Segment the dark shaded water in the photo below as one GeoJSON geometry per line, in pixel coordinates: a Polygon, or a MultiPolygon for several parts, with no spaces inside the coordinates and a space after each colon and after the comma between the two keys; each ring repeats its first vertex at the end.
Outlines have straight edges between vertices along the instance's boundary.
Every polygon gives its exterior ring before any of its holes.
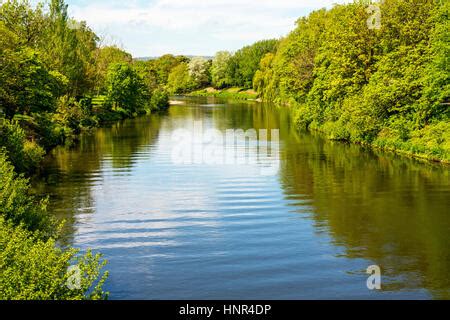
{"type": "Polygon", "coordinates": [[[252,103],[227,103],[207,98],[183,99],[186,104],[172,107],[168,115],[156,115],[125,121],[84,136],[74,150],[56,149],[48,160],[42,179],[35,184],[37,192],[51,195],[51,211],[68,220],[66,242],[83,249],[92,248],[103,253],[109,264],[110,277],[106,285],[112,299],[319,299],[450,298],[450,168],[364,149],[358,146],[326,141],[319,136],[297,132],[289,121],[289,112],[267,105],[252,103]],[[259,175],[260,162],[250,165],[175,164],[172,159],[174,129],[191,126],[194,120],[203,122],[203,128],[280,129],[280,168],[276,175],[259,175]],[[368,291],[366,268],[375,264],[382,268],[382,291],[368,291]]]}

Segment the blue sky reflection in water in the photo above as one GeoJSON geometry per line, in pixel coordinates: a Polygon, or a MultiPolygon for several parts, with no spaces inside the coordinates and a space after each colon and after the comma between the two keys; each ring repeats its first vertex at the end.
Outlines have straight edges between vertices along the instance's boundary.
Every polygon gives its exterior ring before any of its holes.
{"type": "Polygon", "coordinates": [[[109,262],[110,277],[106,284],[112,299],[296,299],[313,299],[450,298],[450,254],[448,248],[450,241],[450,181],[448,168],[351,145],[327,141],[318,135],[296,132],[295,126],[284,126],[280,132],[280,169],[275,176],[258,175],[258,166],[230,166],[197,164],[175,165],[171,160],[173,130],[191,125],[193,121],[202,121],[205,128],[215,128],[221,131],[232,128],[276,129],[282,123],[288,123],[289,112],[267,104],[249,103],[231,103],[211,98],[184,98],[185,104],[171,107],[168,115],[155,115],[124,121],[83,136],[78,146],[72,150],[56,149],[46,161],[43,180],[35,185],[37,191],[51,194],[51,211],[67,219],[66,241],[84,249],[91,247],[103,253],[109,262]],[[382,291],[369,291],[366,286],[366,268],[374,263],[381,266],[383,274],[382,291]]]}

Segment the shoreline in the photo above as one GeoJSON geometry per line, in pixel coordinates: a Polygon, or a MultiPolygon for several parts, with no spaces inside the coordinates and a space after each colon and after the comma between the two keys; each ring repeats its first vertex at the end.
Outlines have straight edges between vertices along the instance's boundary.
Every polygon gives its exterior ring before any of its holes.
{"type": "Polygon", "coordinates": [[[195,96],[210,97],[227,98],[239,100],[257,101],[258,95],[254,90],[237,87],[234,87],[222,89],[215,89],[211,87],[206,87],[208,88],[201,89],[185,94],[187,96],[195,96]]]}
{"type": "MultiPolygon", "coordinates": [[[[344,140],[336,140],[328,138],[325,132],[319,129],[313,129],[309,128],[305,131],[321,133],[328,141],[336,141],[368,147],[372,148],[372,149],[396,154],[404,157],[417,159],[423,162],[430,163],[439,164],[450,167],[450,160],[441,159],[436,157],[431,157],[425,154],[417,154],[406,150],[388,146],[384,147],[373,143],[355,142],[344,140]]],[[[184,95],[187,96],[191,96],[214,97],[225,98],[258,102],[264,102],[261,98],[251,96],[242,90],[246,90],[239,87],[240,91],[237,91],[238,88],[231,88],[235,90],[234,94],[223,90],[216,90],[215,88],[213,92],[209,87],[204,89],[198,90],[184,95]]],[[[292,109],[295,108],[285,103],[280,103],[278,104],[292,109]]],[[[183,104],[174,100],[174,105],[183,104]]],[[[302,130],[301,129],[294,123],[298,132],[302,130]]],[[[268,102],[276,105],[274,102],[268,102]]]]}

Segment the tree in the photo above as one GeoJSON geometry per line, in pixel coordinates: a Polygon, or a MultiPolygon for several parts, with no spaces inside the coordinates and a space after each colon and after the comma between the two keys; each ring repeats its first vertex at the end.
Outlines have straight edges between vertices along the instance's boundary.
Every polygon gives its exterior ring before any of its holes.
{"type": "Polygon", "coordinates": [[[35,48],[42,39],[43,32],[47,25],[47,21],[43,13],[43,7],[42,3],[38,3],[34,10],[28,0],[11,0],[2,4],[0,8],[0,20],[4,25],[7,28],[19,39],[21,45],[26,45],[35,48]]]}
{"type": "Polygon", "coordinates": [[[274,71],[272,65],[274,58],[274,53],[267,53],[261,60],[259,70],[256,71],[253,81],[253,86],[254,90],[258,93],[260,97],[267,101],[272,101],[276,99],[276,93],[275,95],[276,85],[274,82],[275,79],[274,75],[274,71]]]}
{"type": "MultiPolygon", "coordinates": [[[[366,2],[360,1],[345,5],[337,5],[329,10],[319,10],[298,21],[297,28],[281,41],[274,56],[265,55],[254,78],[254,87],[263,99],[287,103],[296,107],[297,122],[300,126],[322,131],[330,138],[377,145],[384,148],[399,149],[431,158],[448,159],[450,153],[448,120],[450,116],[448,105],[450,99],[448,61],[450,47],[448,39],[448,1],[421,0],[417,1],[387,0],[379,3],[382,14],[381,30],[368,28],[367,22],[370,17],[366,2]]],[[[243,48],[235,54],[228,64],[236,83],[246,83],[242,69],[250,48],[243,48]]]]}
{"type": "Polygon", "coordinates": [[[167,84],[168,78],[171,70],[177,66],[182,63],[188,63],[188,58],[181,56],[175,56],[167,54],[155,59],[148,62],[156,72],[158,79],[158,84],[163,86],[167,84]]]}
{"type": "MultiPolygon", "coordinates": [[[[258,86],[258,91],[262,98],[268,100],[275,100],[288,101],[292,99],[297,102],[305,102],[306,96],[311,88],[314,80],[314,70],[317,53],[323,42],[323,36],[328,17],[328,12],[324,9],[313,12],[307,17],[298,20],[296,29],[286,37],[280,40],[276,54],[273,55],[269,66],[269,61],[261,61],[261,65],[260,69],[262,73],[266,74],[264,83],[258,86]]],[[[264,59],[269,59],[267,54],[264,59]]]]}
{"type": "Polygon", "coordinates": [[[151,96],[152,92],[153,92],[161,86],[158,83],[158,77],[157,73],[152,66],[148,61],[134,61],[133,63],[133,67],[142,79],[145,85],[147,96],[151,96]]]}
{"type": "Polygon", "coordinates": [[[9,29],[8,29],[3,21],[0,21],[0,52],[3,54],[5,50],[14,50],[19,47],[19,37],[15,34],[9,29]]]}
{"type": "Polygon", "coordinates": [[[0,150],[0,299],[28,300],[71,299],[102,299],[106,297],[106,293],[101,289],[108,274],[101,274],[101,270],[105,264],[100,255],[94,255],[90,252],[84,255],[77,255],[78,251],[70,248],[63,250],[56,246],[54,238],[57,234],[54,221],[46,210],[46,200],[40,201],[29,195],[29,182],[21,176],[16,175],[4,152],[0,150]],[[67,281],[71,275],[67,270],[72,264],[79,272],[79,287],[72,291],[67,285],[67,281]]]}
{"type": "Polygon", "coordinates": [[[63,250],[57,246],[54,239],[43,240],[21,227],[13,227],[0,217],[0,300],[101,300],[107,298],[107,293],[101,289],[109,273],[102,274],[101,270],[107,262],[101,260],[101,254],[94,255],[90,250],[84,255],[78,255],[78,250],[73,249],[63,250]],[[79,272],[79,281],[76,288],[69,288],[70,278],[76,276],[76,272],[79,272]]]}
{"type": "Polygon", "coordinates": [[[128,64],[118,63],[110,65],[107,75],[106,82],[106,87],[107,99],[115,106],[131,112],[132,113],[136,112],[144,108],[145,100],[144,102],[145,90],[144,83],[135,70],[128,64]]]}
{"type": "Polygon", "coordinates": [[[253,45],[247,46],[237,51],[231,59],[229,59],[227,71],[228,77],[231,79],[232,85],[241,86],[247,88],[251,88],[254,75],[258,69],[261,60],[264,55],[271,52],[275,53],[278,42],[277,40],[264,40],[254,43],[253,45]]]}
{"type": "MultiPolygon", "coordinates": [[[[7,153],[0,149],[0,217],[15,226],[21,225],[28,230],[33,232],[38,231],[42,232],[46,236],[53,236],[55,231],[55,226],[53,218],[46,212],[46,200],[38,200],[29,195],[29,185],[28,180],[16,174],[14,168],[8,160],[9,156],[18,164],[17,154],[24,152],[20,150],[14,154],[10,148],[7,153]]],[[[23,132],[16,131],[16,139],[19,144],[22,142],[23,149],[23,132]]]]}
{"type": "Polygon", "coordinates": [[[196,88],[199,88],[205,86],[209,83],[209,76],[210,61],[206,60],[205,58],[199,57],[193,57],[189,63],[189,74],[196,88]]]}
{"type": "Polygon", "coordinates": [[[211,77],[213,86],[220,89],[225,87],[230,84],[231,80],[227,78],[227,71],[228,63],[232,56],[230,52],[226,51],[219,51],[215,56],[212,62],[211,71],[211,77]]]}
{"type": "Polygon", "coordinates": [[[160,89],[156,89],[152,94],[150,104],[152,110],[166,111],[169,107],[170,106],[168,93],[164,90],[160,89]]]}
{"type": "Polygon", "coordinates": [[[0,50],[0,57],[1,66],[0,79],[0,84],[1,90],[0,103],[7,117],[11,118],[16,114],[30,114],[34,112],[51,112],[55,110],[56,100],[65,90],[67,83],[67,79],[56,71],[49,71],[39,57],[37,52],[32,49],[24,48],[16,51],[6,50],[0,50]]]}
{"type": "Polygon", "coordinates": [[[191,79],[189,72],[189,66],[185,63],[183,63],[173,68],[168,78],[167,86],[168,90],[171,94],[178,94],[185,93],[193,89],[195,85],[191,79]]]}
{"type": "Polygon", "coordinates": [[[98,95],[102,89],[104,89],[106,77],[110,65],[117,63],[131,64],[132,60],[132,56],[128,53],[121,49],[116,46],[107,46],[95,50],[94,54],[95,68],[95,90],[98,95]]]}
{"type": "Polygon", "coordinates": [[[89,90],[94,83],[93,77],[96,73],[91,71],[95,52],[97,45],[98,38],[84,23],[80,23],[69,18],[67,8],[67,4],[62,0],[51,0],[49,8],[47,29],[43,33],[43,38],[39,46],[43,59],[51,69],[56,70],[68,78],[70,94],[77,97],[81,96],[89,90]]]}

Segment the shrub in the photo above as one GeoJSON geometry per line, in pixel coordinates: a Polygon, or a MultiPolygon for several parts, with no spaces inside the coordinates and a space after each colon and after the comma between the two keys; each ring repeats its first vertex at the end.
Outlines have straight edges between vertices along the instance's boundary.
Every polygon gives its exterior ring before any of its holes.
{"type": "Polygon", "coordinates": [[[169,97],[166,91],[159,89],[158,89],[153,92],[151,99],[150,105],[152,110],[159,110],[163,111],[168,109],[170,105],[169,101],[169,97]]]}
{"type": "Polygon", "coordinates": [[[42,160],[45,153],[43,149],[37,144],[26,139],[25,131],[22,129],[16,121],[10,121],[6,119],[0,119],[0,147],[13,165],[18,172],[30,172],[37,168],[42,160]]]}
{"type": "Polygon", "coordinates": [[[106,262],[101,260],[101,255],[93,255],[90,251],[85,255],[77,256],[78,251],[74,249],[64,251],[56,247],[53,239],[44,240],[22,227],[15,227],[0,217],[0,300],[68,300],[103,299],[107,297],[107,293],[103,292],[102,286],[107,277],[107,272],[102,275],[101,270],[106,262]],[[75,274],[68,271],[68,267],[72,265],[78,267],[80,271],[80,282],[75,284],[75,289],[70,289],[67,283],[75,274]]]}
{"type": "Polygon", "coordinates": [[[42,232],[43,236],[52,236],[55,232],[55,224],[53,219],[47,214],[46,209],[47,200],[43,200],[39,201],[29,195],[29,185],[28,180],[15,173],[13,167],[7,160],[5,153],[0,151],[0,216],[14,225],[22,225],[27,229],[31,231],[38,231],[42,232]]]}
{"type": "Polygon", "coordinates": [[[43,148],[39,146],[36,142],[27,140],[25,140],[23,147],[25,158],[29,167],[35,168],[36,167],[40,164],[43,159],[45,155],[45,152],[43,148]]]}
{"type": "Polygon", "coordinates": [[[61,125],[65,127],[70,128],[73,133],[78,134],[80,131],[82,124],[85,119],[89,117],[89,104],[84,100],[81,102],[76,101],[75,99],[67,96],[64,96],[59,99],[55,116],[55,118],[61,125]]]}

